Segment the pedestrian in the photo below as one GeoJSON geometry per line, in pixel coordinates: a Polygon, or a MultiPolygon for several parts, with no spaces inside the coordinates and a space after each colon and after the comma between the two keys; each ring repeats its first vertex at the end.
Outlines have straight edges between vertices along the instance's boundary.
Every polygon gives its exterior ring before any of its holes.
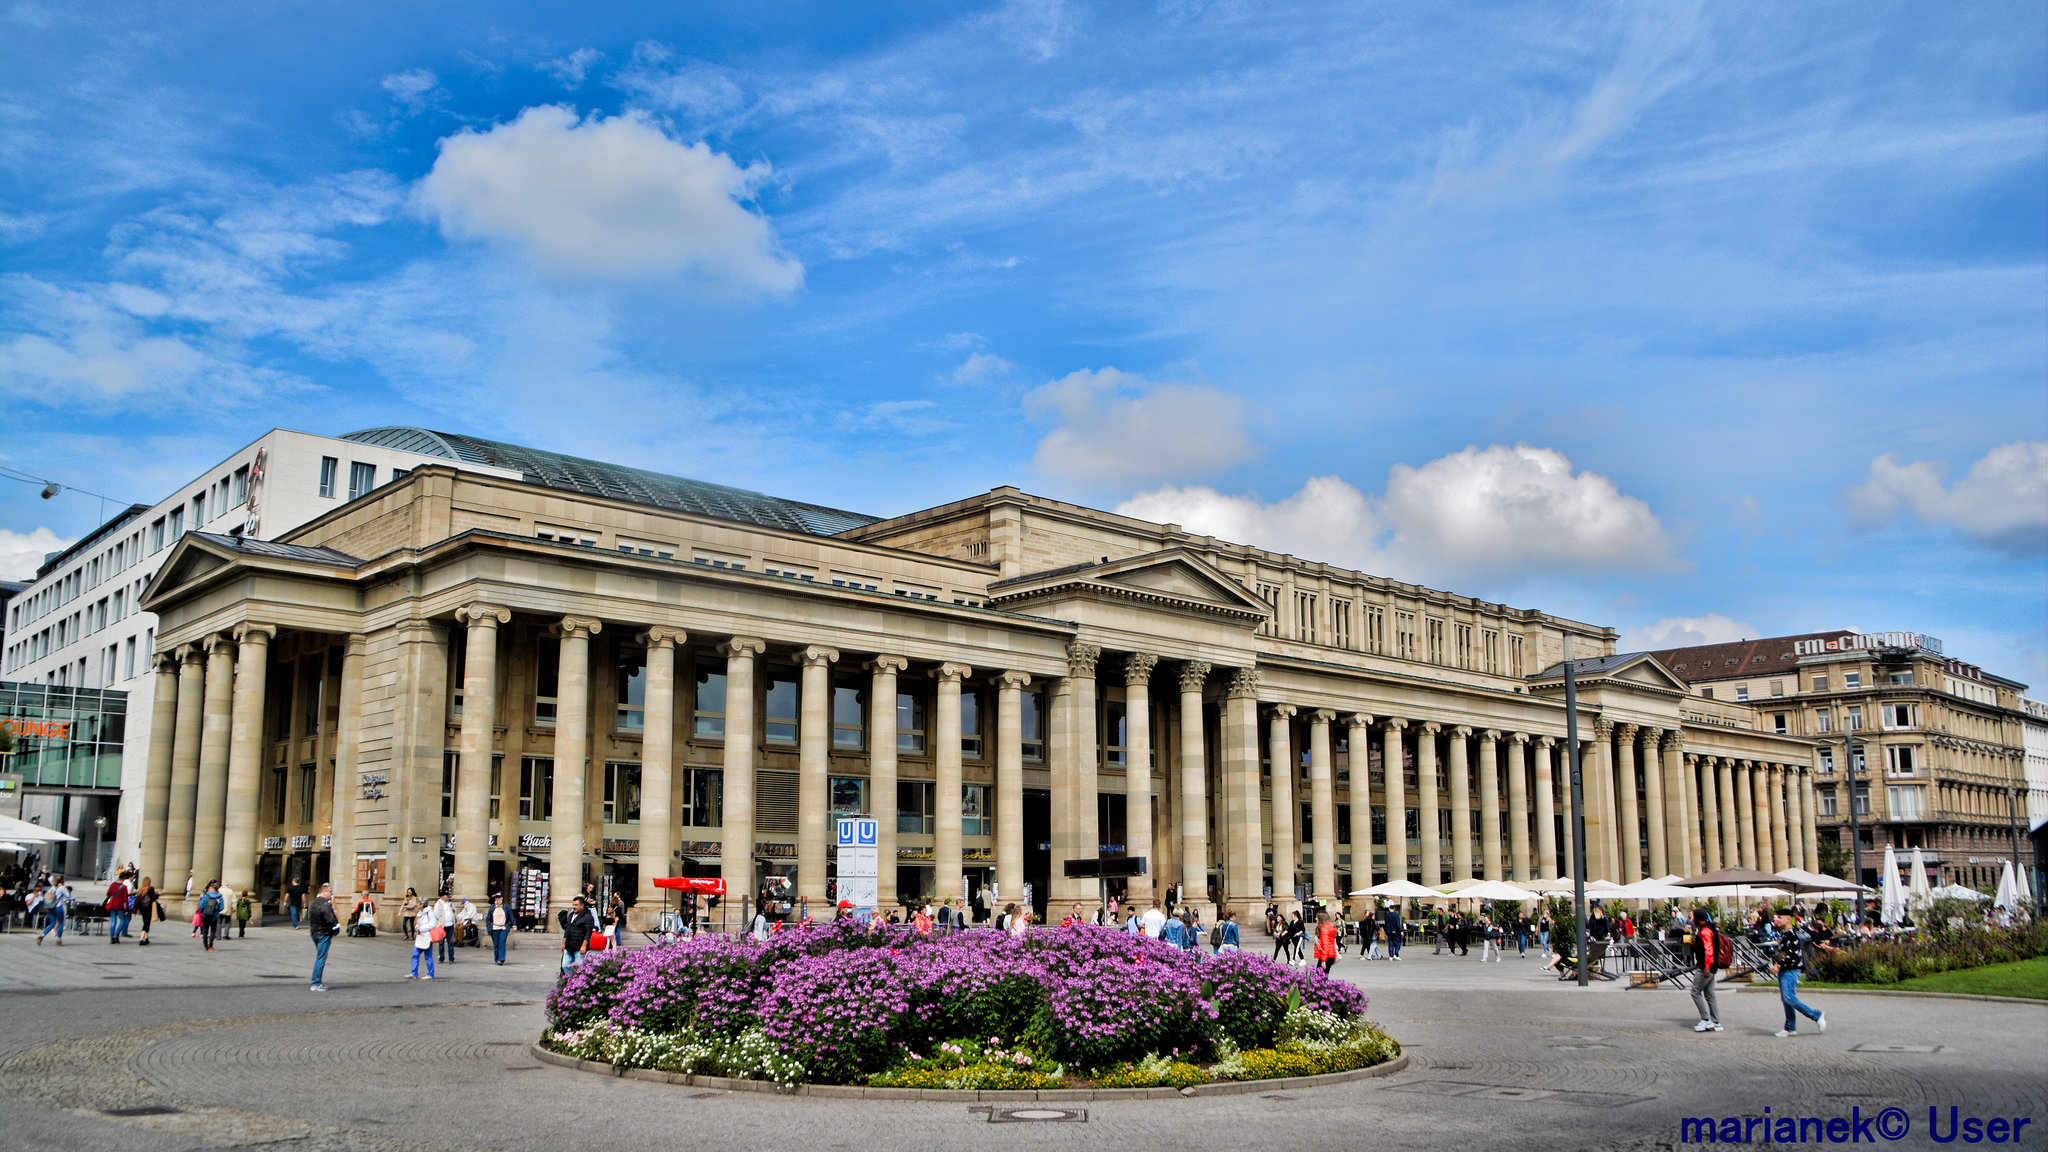
{"type": "Polygon", "coordinates": [[[299,929],[306,895],[306,884],[302,877],[293,876],[287,885],[285,895],[285,901],[292,929],[299,929]]]}
{"type": "Polygon", "coordinates": [[[1382,923],[1390,961],[1397,961],[1401,959],[1401,951],[1404,940],[1404,926],[1397,905],[1388,905],[1385,911],[1382,923]]]}
{"type": "Polygon", "coordinates": [[[43,903],[47,916],[47,921],[42,933],[37,938],[38,946],[54,929],[57,946],[62,946],[67,916],[74,903],[70,887],[61,875],[56,875],[53,879],[43,903]]]}
{"type": "Polygon", "coordinates": [[[1553,922],[1546,911],[1540,916],[1537,925],[1540,948],[1547,955],[1550,950],[1550,940],[1553,929],[1553,922]]]}
{"type": "Polygon", "coordinates": [[[401,935],[410,936],[415,934],[416,921],[424,906],[415,889],[408,886],[401,907],[401,935]]]}
{"type": "Polygon", "coordinates": [[[332,940],[340,931],[339,919],[332,905],[333,889],[331,883],[322,883],[314,898],[309,919],[309,933],[315,946],[315,959],[311,975],[310,991],[327,992],[324,982],[324,968],[332,940]]]}
{"type": "Polygon", "coordinates": [[[225,899],[220,890],[220,881],[216,879],[208,882],[199,898],[196,911],[199,919],[200,935],[206,952],[215,951],[215,943],[222,930],[220,922],[226,910],[225,899]]]}
{"type": "Polygon", "coordinates": [[[437,937],[441,960],[445,964],[452,963],[457,926],[454,914],[454,909],[447,890],[439,892],[432,908],[435,926],[442,930],[437,937]]]}
{"type": "Polygon", "coordinates": [[[1240,931],[1236,911],[1226,911],[1216,929],[1215,953],[1220,955],[1226,952],[1241,952],[1240,931]]]}
{"type": "Polygon", "coordinates": [[[238,927],[238,939],[246,939],[246,930],[253,913],[253,892],[245,891],[237,900],[235,908],[235,917],[238,927]]]}
{"type": "Polygon", "coordinates": [[[614,892],[610,899],[605,920],[606,933],[614,944],[622,942],[626,931],[627,909],[622,894],[614,892]]]}
{"type": "Polygon", "coordinates": [[[1525,911],[1517,911],[1514,928],[1515,932],[1515,938],[1518,948],[1518,959],[1526,957],[1527,949],[1531,927],[1530,920],[1525,911]]]}
{"type": "Polygon", "coordinates": [[[143,877],[137,890],[131,901],[134,913],[140,917],[142,923],[137,946],[150,944],[150,927],[152,920],[161,921],[163,916],[159,895],[150,877],[143,877]]]}
{"type": "Polygon", "coordinates": [[[1501,951],[1501,933],[1499,927],[1493,924],[1489,916],[1482,914],[1477,929],[1482,939],[1482,964],[1491,956],[1498,963],[1501,951]]]}
{"type": "Polygon", "coordinates": [[[515,920],[511,910],[505,906],[502,894],[493,894],[491,910],[486,914],[485,925],[492,939],[495,963],[502,966],[506,958],[507,941],[515,920]]]}
{"type": "MultiPolygon", "coordinates": [[[[1814,1021],[1819,1031],[1825,1033],[1827,1025],[1824,1013],[1806,1004],[1799,998],[1797,990],[1800,975],[1811,960],[1809,953],[1817,946],[1810,935],[1793,917],[1789,909],[1780,909],[1773,918],[1773,925],[1778,934],[1772,965],[1773,974],[1777,975],[1785,1019],[1784,1027],[1774,1035],[1781,1038],[1797,1036],[1798,1014],[1814,1021]]],[[[1832,946],[1818,945],[1832,951],[1832,946]]]]}
{"type": "Polygon", "coordinates": [[[1691,993],[1701,1018],[1694,1027],[1694,1032],[1723,1031],[1718,1015],[1717,974],[1723,967],[1721,934],[1714,926],[1711,916],[1705,908],[1694,910],[1690,949],[1697,969],[1691,993]]]}
{"type": "Polygon", "coordinates": [[[130,914],[130,889],[124,881],[118,877],[109,885],[104,906],[108,921],[108,936],[110,944],[117,944],[126,933],[127,921],[130,914]]]}
{"type": "Polygon", "coordinates": [[[188,872],[184,882],[183,895],[183,899],[188,902],[191,900],[195,881],[194,871],[188,868],[188,872]]]}
{"type": "Polygon", "coordinates": [[[1324,973],[1328,975],[1337,959],[1337,948],[1338,930],[1326,912],[1319,916],[1314,953],[1314,957],[1324,973]]]}
{"type": "Polygon", "coordinates": [[[349,915],[348,934],[353,937],[376,935],[375,922],[376,907],[372,896],[367,892],[360,895],[349,915]]]}
{"type": "Polygon", "coordinates": [[[1032,918],[1032,912],[1028,906],[1017,910],[1010,918],[1009,932],[1012,937],[1020,939],[1027,935],[1032,918]]]}
{"type": "Polygon", "coordinates": [[[1142,930],[1144,935],[1156,939],[1160,938],[1167,920],[1166,914],[1162,909],[1161,900],[1154,899],[1142,918],[1142,930]]]}
{"type": "Polygon", "coordinates": [[[1381,944],[1381,913],[1376,910],[1369,910],[1357,925],[1362,947],[1362,957],[1367,960],[1388,958],[1381,944]]]}
{"type": "Polygon", "coordinates": [[[442,938],[446,934],[438,932],[434,909],[429,905],[420,909],[413,923],[413,941],[410,979],[433,979],[435,975],[435,945],[438,938],[442,938]],[[423,955],[426,961],[426,975],[422,978],[419,971],[423,955]]]}
{"type": "Polygon", "coordinates": [[[1186,950],[1198,953],[1204,934],[1196,911],[1191,907],[1184,910],[1182,914],[1183,932],[1182,947],[1186,950]]]}
{"type": "Polygon", "coordinates": [[[572,908],[563,926],[563,936],[561,968],[566,972],[573,968],[588,946],[591,936],[597,932],[598,928],[587,898],[583,896],[578,896],[573,899],[572,908]]]}

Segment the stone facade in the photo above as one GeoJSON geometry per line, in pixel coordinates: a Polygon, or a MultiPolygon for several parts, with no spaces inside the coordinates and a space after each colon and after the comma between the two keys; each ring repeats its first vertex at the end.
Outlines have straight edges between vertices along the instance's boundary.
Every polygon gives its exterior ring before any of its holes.
{"type": "Polygon", "coordinates": [[[1753,709],[1698,698],[1650,656],[1616,656],[1613,630],[1390,580],[1000,488],[971,499],[826,535],[430,464],[267,545],[192,533],[151,590],[159,675],[141,837],[145,872],[186,868],[266,891],[294,868],[391,895],[443,885],[477,897],[519,868],[546,869],[557,896],[605,878],[657,909],[656,875],[723,875],[736,899],[778,875],[817,913],[833,895],[832,816],[871,813],[883,827],[881,901],[987,894],[1056,909],[1115,890],[1145,900],[1179,884],[1184,900],[1247,912],[1301,892],[1328,900],[1393,874],[1426,882],[1567,875],[1573,846],[1561,657],[1577,651],[1590,876],[1620,881],[1734,864],[1815,866],[1814,741],[1759,729],[1753,709]],[[1147,869],[1127,882],[1065,877],[1066,861],[1143,856],[1147,869]]]}

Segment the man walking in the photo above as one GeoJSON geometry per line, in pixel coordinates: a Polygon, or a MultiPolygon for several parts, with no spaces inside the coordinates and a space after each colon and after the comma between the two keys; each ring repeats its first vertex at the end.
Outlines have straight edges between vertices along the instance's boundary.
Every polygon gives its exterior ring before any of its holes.
{"type": "Polygon", "coordinates": [[[295,876],[287,884],[285,900],[292,929],[300,928],[303,908],[306,894],[306,885],[302,878],[295,876]]]}
{"type": "Polygon", "coordinates": [[[324,969],[332,939],[340,932],[339,921],[332,904],[333,889],[331,883],[322,883],[313,901],[309,921],[310,934],[315,948],[315,960],[311,975],[310,991],[325,992],[324,969]]]}
{"type": "Polygon", "coordinates": [[[1778,979],[1785,1020],[1784,1027],[1774,1034],[1781,1039],[1797,1035],[1798,1015],[1803,1015],[1816,1023],[1818,1031],[1825,1033],[1827,1025],[1824,1014],[1803,1002],[1797,992],[1799,978],[1807,961],[1807,951],[1815,946],[1812,936],[1794,919],[1789,910],[1779,910],[1774,917],[1774,924],[1779,934],[1771,968],[1778,979]]]}
{"type": "Polygon", "coordinates": [[[1383,921],[1383,930],[1385,934],[1390,961],[1398,961],[1401,957],[1401,951],[1404,940],[1403,935],[1404,927],[1397,905],[1388,905],[1385,910],[1383,921]]]}
{"type": "Polygon", "coordinates": [[[1722,966],[1720,959],[1720,932],[1713,924],[1710,914],[1703,908],[1694,911],[1694,927],[1691,946],[1694,960],[1698,967],[1691,994],[1701,1018],[1694,1028],[1694,1032],[1723,1031],[1719,1020],[1716,987],[1717,975],[1722,966]]]}
{"type": "Polygon", "coordinates": [[[453,950],[455,946],[457,926],[454,911],[449,898],[449,893],[444,890],[438,896],[433,908],[436,925],[444,930],[439,942],[440,961],[444,964],[451,964],[454,958],[453,950]]]}
{"type": "Polygon", "coordinates": [[[585,896],[576,896],[573,901],[573,906],[563,927],[563,936],[561,969],[566,972],[572,969],[588,945],[590,937],[598,929],[585,896]]]}

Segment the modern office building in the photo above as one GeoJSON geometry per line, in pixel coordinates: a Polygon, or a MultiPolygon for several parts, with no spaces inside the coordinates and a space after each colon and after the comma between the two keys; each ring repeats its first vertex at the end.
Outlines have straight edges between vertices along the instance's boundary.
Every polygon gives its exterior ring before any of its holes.
{"type": "Polygon", "coordinates": [[[1913,632],[1861,633],[1839,630],[1662,651],[1654,655],[1705,698],[1735,702],[1755,709],[1765,730],[1816,741],[1819,834],[1848,847],[1849,805],[1852,790],[1863,844],[1865,883],[1873,882],[1884,847],[1921,848],[1933,883],[1993,884],[2002,864],[2011,859],[2015,822],[2024,836],[2029,802],[2024,685],[1945,655],[1940,640],[1913,632]]]}
{"type": "Polygon", "coordinates": [[[232,539],[266,540],[356,498],[432,457],[408,449],[273,429],[155,504],[129,506],[63,551],[49,557],[33,579],[6,602],[0,679],[55,688],[114,689],[143,702],[126,724],[126,778],[109,778],[107,772],[65,773],[28,786],[25,804],[38,795],[69,797],[110,821],[116,858],[126,861],[138,851],[141,780],[153,720],[146,705],[155,691],[151,656],[157,622],[140,604],[145,590],[175,544],[189,532],[204,531],[232,539]]]}
{"type": "Polygon", "coordinates": [[[0,724],[11,736],[13,751],[4,757],[4,772],[20,777],[19,811],[7,813],[77,837],[77,841],[34,845],[41,866],[73,877],[99,876],[114,859],[114,839],[127,717],[127,694],[119,690],[61,686],[40,682],[0,681],[0,724]]]}
{"type": "Polygon", "coordinates": [[[1814,741],[1761,729],[1751,706],[1701,698],[1647,654],[1615,654],[1613,630],[1288,556],[1006,489],[887,519],[459,435],[392,427],[351,434],[345,443],[434,458],[271,539],[187,529],[141,603],[160,620],[150,649],[163,674],[134,708],[153,713],[139,803],[143,867],[176,877],[189,868],[268,892],[293,873],[369,889],[556,890],[612,883],[658,908],[653,878],[671,873],[723,876],[737,897],[778,876],[815,909],[835,894],[833,816],[878,817],[881,902],[928,894],[1062,905],[1114,887],[1143,898],[1177,884],[1188,901],[1247,910],[1303,892],[1326,898],[1391,874],[1426,880],[1554,877],[1571,858],[1561,657],[1569,637],[1578,655],[1591,872],[1618,881],[1737,863],[1815,866],[1814,741]],[[1136,868],[1142,875],[1103,881],[1084,873],[1136,868]]]}

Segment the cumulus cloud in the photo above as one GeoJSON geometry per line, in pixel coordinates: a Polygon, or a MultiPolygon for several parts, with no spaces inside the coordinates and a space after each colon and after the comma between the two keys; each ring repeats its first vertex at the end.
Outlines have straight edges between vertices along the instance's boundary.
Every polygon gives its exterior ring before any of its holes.
{"type": "Polygon", "coordinates": [[[580,48],[566,56],[545,62],[541,67],[565,87],[573,90],[581,85],[585,79],[590,66],[602,58],[603,53],[593,48],[580,48]]]}
{"type": "Polygon", "coordinates": [[[1042,473],[1085,483],[1112,484],[1154,482],[1214,471],[1248,459],[1255,453],[1243,429],[1242,400],[1209,386],[1152,382],[1141,376],[1108,369],[1078,371],[1032,390],[1025,398],[1026,413],[1035,419],[1056,421],[1056,427],[1038,443],[1034,464],[1042,473]]]}
{"type": "Polygon", "coordinates": [[[972,353],[959,365],[944,377],[948,382],[958,385],[974,386],[990,384],[1008,377],[1015,369],[1016,365],[1000,356],[980,350],[972,353]]]}
{"type": "Polygon", "coordinates": [[[446,92],[438,89],[438,78],[433,72],[423,69],[415,69],[387,75],[381,79],[380,85],[391,97],[395,103],[411,114],[416,114],[446,96],[446,92]]]}
{"type": "Polygon", "coordinates": [[[1586,470],[1574,475],[1571,463],[1560,451],[1523,444],[1512,446],[1469,447],[1416,468],[1398,464],[1389,471],[1384,513],[1396,529],[1388,550],[1421,560],[1433,570],[1493,570],[1523,566],[1555,571],[1604,569],[1639,573],[1671,570],[1675,563],[1673,541],[1645,502],[1623,494],[1609,478],[1586,470]]]}
{"type": "Polygon", "coordinates": [[[1203,486],[1167,486],[1139,494],[1117,506],[1118,513],[1179,524],[1191,531],[1421,582],[1438,583],[1494,577],[1670,570],[1679,564],[1671,537],[1645,502],[1621,493],[1609,478],[1590,472],[1574,473],[1569,460],[1554,450],[1522,445],[1466,449],[1416,467],[1397,465],[1390,471],[1384,495],[1372,496],[1334,475],[1311,478],[1298,492],[1270,504],[1253,495],[1227,495],[1203,486]]]}
{"type": "Polygon", "coordinates": [[[466,131],[441,141],[439,158],[418,189],[422,203],[450,236],[507,241],[523,249],[544,272],[573,279],[635,281],[687,276],[750,295],[793,291],[802,283],[802,264],[780,253],[768,222],[739,203],[768,173],[765,165],[743,167],[702,143],[684,146],[636,115],[580,120],[568,107],[546,106],[527,108],[517,119],[484,132],[466,131]]]}
{"type": "Polygon", "coordinates": [[[21,581],[31,579],[42,563],[47,553],[63,550],[75,542],[77,538],[60,538],[49,527],[39,527],[30,532],[22,533],[0,528],[0,579],[21,581]]]}
{"type": "Polygon", "coordinates": [[[1884,454],[1872,460],[1863,482],[1846,493],[1851,525],[1867,529],[1889,524],[1904,510],[1922,524],[1951,527],[1961,537],[1988,548],[2016,556],[2048,554],[2048,441],[2015,441],[1991,449],[1952,484],[1945,483],[1946,464],[1933,461],[1901,462],[1895,454],[1884,454]]]}
{"type": "Polygon", "coordinates": [[[1698,617],[1665,617],[1648,626],[1624,630],[1620,641],[1621,651],[1649,651],[1729,642],[1760,636],[1760,630],[1754,625],[1736,621],[1717,612],[1698,617]]]}

